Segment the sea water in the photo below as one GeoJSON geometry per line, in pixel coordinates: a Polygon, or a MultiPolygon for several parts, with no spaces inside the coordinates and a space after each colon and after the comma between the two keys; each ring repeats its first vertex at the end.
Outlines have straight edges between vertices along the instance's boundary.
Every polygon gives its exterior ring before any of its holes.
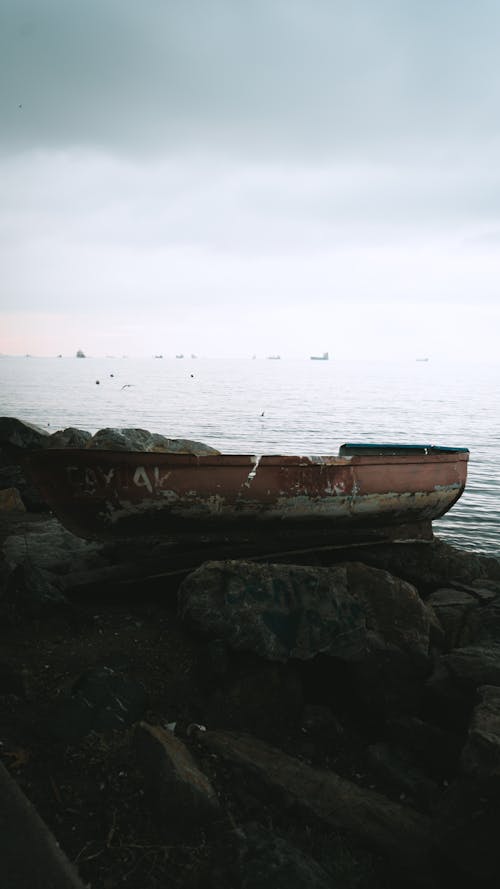
{"type": "Polygon", "coordinates": [[[343,441],[420,443],[470,448],[467,488],[459,501],[446,516],[434,523],[435,532],[452,544],[500,557],[500,408],[499,365],[425,361],[389,362],[292,360],[189,358],[1,358],[0,363],[0,414],[34,423],[50,432],[72,426],[94,432],[103,427],[139,427],[171,437],[198,439],[227,453],[318,455],[336,454],[343,441]]]}

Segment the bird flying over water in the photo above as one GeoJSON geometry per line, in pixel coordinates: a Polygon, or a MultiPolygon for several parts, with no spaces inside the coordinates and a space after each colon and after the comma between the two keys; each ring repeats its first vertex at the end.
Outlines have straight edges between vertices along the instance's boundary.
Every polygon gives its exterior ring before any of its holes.
{"type": "Polygon", "coordinates": [[[132,384],[124,384],[121,388],[122,390],[126,388],[132,387],[134,385],[132,384]]]}

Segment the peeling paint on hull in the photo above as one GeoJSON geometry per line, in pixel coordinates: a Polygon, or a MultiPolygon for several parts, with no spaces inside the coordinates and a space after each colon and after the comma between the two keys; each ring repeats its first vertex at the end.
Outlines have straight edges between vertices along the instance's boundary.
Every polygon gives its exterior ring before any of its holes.
{"type": "Polygon", "coordinates": [[[163,535],[194,540],[214,536],[227,541],[238,538],[257,539],[271,535],[303,541],[333,539],[338,531],[352,533],[358,528],[375,530],[388,526],[418,526],[429,536],[430,522],[447,512],[465,489],[468,452],[452,452],[324,457],[225,455],[201,457],[173,454],[116,452],[67,449],[32,452],[27,459],[27,468],[41,493],[65,526],[81,536],[98,538],[163,535]]]}

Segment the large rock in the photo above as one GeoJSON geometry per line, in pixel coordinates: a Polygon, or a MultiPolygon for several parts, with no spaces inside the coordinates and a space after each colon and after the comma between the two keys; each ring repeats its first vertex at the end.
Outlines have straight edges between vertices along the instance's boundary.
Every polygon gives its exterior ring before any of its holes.
{"type": "Polygon", "coordinates": [[[206,775],[199,769],[186,745],[169,730],[142,722],[135,729],[135,743],[139,765],[144,774],[147,794],[159,818],[160,831],[168,837],[192,838],[201,828],[209,826],[214,819],[220,817],[219,804],[216,793],[206,775]]]}
{"type": "Polygon", "coordinates": [[[102,544],[83,540],[65,529],[56,519],[41,517],[35,521],[27,518],[19,521],[11,534],[6,537],[1,548],[1,554],[10,568],[24,563],[28,559],[33,566],[52,571],[57,574],[72,572],[83,571],[103,565],[104,560],[101,554],[103,549],[102,544]]]}
{"type": "Polygon", "coordinates": [[[442,798],[434,816],[432,830],[433,835],[434,853],[442,859],[444,865],[443,869],[447,876],[446,886],[472,886],[476,889],[490,889],[498,884],[498,875],[500,871],[500,846],[498,839],[500,832],[500,804],[496,790],[491,793],[485,786],[464,777],[452,783],[442,798]]]}
{"type": "Polygon", "coordinates": [[[125,728],[143,717],[148,703],[148,696],[142,683],[118,670],[105,665],[90,668],[77,679],[68,693],[62,696],[49,714],[49,730],[54,737],[67,743],[75,743],[91,731],[102,732],[125,728]]]}
{"type": "Polygon", "coordinates": [[[257,793],[261,791],[267,795],[271,790],[282,811],[289,809],[301,811],[330,829],[347,833],[384,858],[398,873],[405,885],[420,886],[430,889],[435,886],[429,855],[431,842],[430,823],[426,817],[371,790],[360,787],[332,772],[316,769],[250,736],[226,732],[205,732],[198,735],[199,742],[224,760],[246,773],[257,793]]]}
{"type": "Polygon", "coordinates": [[[500,580],[500,560],[474,553],[454,547],[437,538],[431,542],[419,543],[404,543],[380,545],[352,551],[352,558],[361,560],[366,564],[384,569],[401,578],[415,585],[422,595],[427,595],[441,587],[450,587],[457,581],[467,584],[471,584],[487,579],[500,580]]]}
{"type": "Polygon", "coordinates": [[[19,448],[34,448],[38,449],[46,446],[49,435],[47,431],[35,425],[25,422],[13,417],[0,417],[0,445],[5,446],[13,446],[19,448]]]}
{"type": "Polygon", "coordinates": [[[17,624],[33,618],[43,617],[55,612],[68,613],[68,603],[57,584],[57,577],[48,572],[33,565],[31,561],[27,560],[16,567],[5,578],[4,590],[0,595],[0,619],[10,624],[17,624]]]}
{"type": "Polygon", "coordinates": [[[457,684],[467,689],[475,689],[482,685],[500,685],[500,641],[495,643],[471,645],[456,649],[442,656],[442,661],[457,684]]]}
{"type": "MultiPolygon", "coordinates": [[[[494,595],[490,593],[489,597],[480,600],[480,607],[470,610],[466,624],[467,642],[464,644],[483,644],[481,645],[494,644],[500,640],[500,595],[494,595]]],[[[485,594],[489,591],[484,591],[485,594]]]]}
{"type": "Polygon", "coordinates": [[[463,744],[463,737],[432,723],[426,721],[417,716],[400,716],[389,721],[386,727],[386,732],[389,739],[403,749],[408,751],[422,766],[433,779],[441,781],[448,780],[457,773],[459,760],[463,744]]]}
{"type": "Polygon", "coordinates": [[[273,740],[281,738],[283,733],[296,727],[301,718],[303,707],[303,691],[301,679],[297,671],[292,666],[267,662],[251,657],[234,659],[226,675],[220,679],[215,688],[207,692],[200,703],[203,717],[209,726],[216,727],[251,729],[261,737],[273,740]]]}
{"type": "Polygon", "coordinates": [[[19,491],[16,487],[8,487],[10,488],[0,489],[0,512],[8,513],[9,512],[23,512],[27,510],[21,498],[19,491]]]}
{"type": "Polygon", "coordinates": [[[70,448],[85,448],[92,437],[90,432],[71,427],[68,427],[63,430],[55,431],[49,438],[46,445],[47,448],[61,449],[70,448]]]}
{"type": "Polygon", "coordinates": [[[375,774],[383,787],[388,787],[402,799],[409,799],[415,807],[425,812],[430,812],[439,795],[439,788],[436,782],[429,778],[406,751],[392,745],[381,742],[368,746],[367,759],[371,773],[375,774]]]}
{"type": "Polygon", "coordinates": [[[240,889],[300,889],[332,889],[332,885],[339,886],[338,880],[332,881],[332,874],[328,872],[316,861],[286,840],[257,824],[250,824],[243,828],[237,859],[233,866],[240,889]]]}
{"type": "Polygon", "coordinates": [[[46,447],[50,437],[44,429],[11,417],[0,417],[0,489],[5,490],[14,488],[18,490],[23,504],[27,509],[35,511],[46,511],[47,507],[37,490],[25,476],[22,466],[22,451],[26,449],[40,449],[46,447]]]}
{"type": "Polygon", "coordinates": [[[500,867],[500,854],[498,840],[500,829],[500,686],[482,686],[477,693],[477,701],[472,714],[467,739],[462,752],[459,775],[453,782],[436,810],[434,832],[437,849],[451,868],[458,866],[474,886],[489,887],[497,884],[500,867]]]}
{"type": "Polygon", "coordinates": [[[182,439],[171,439],[160,434],[137,428],[105,428],[100,430],[87,442],[86,447],[90,449],[168,453],[189,454],[199,456],[218,455],[219,451],[201,442],[182,439]]]}
{"type": "Polygon", "coordinates": [[[434,611],[444,631],[445,645],[448,650],[474,645],[495,644],[500,638],[500,597],[497,582],[490,583],[488,588],[469,586],[461,589],[451,588],[439,589],[432,594],[427,601],[434,611]]]}
{"type": "Polygon", "coordinates": [[[463,749],[461,762],[463,772],[478,782],[490,786],[495,785],[497,794],[500,790],[500,686],[484,686],[478,689],[479,700],[474,710],[469,729],[467,741],[463,749]]]}
{"type": "Polygon", "coordinates": [[[465,591],[452,588],[439,588],[427,600],[428,605],[433,608],[435,614],[443,630],[443,643],[446,651],[473,642],[469,629],[469,620],[470,612],[478,608],[479,604],[477,598],[465,591]]]}
{"type": "Polygon", "coordinates": [[[285,662],[290,658],[308,660],[322,653],[347,660],[359,660],[368,652],[387,648],[401,650],[417,658],[428,656],[430,615],[413,587],[388,573],[356,563],[347,563],[328,568],[286,565],[263,565],[239,561],[207,562],[185,579],[179,591],[179,606],[182,617],[203,634],[224,640],[234,650],[251,651],[269,660],[285,662]]]}
{"type": "Polygon", "coordinates": [[[469,723],[476,697],[476,692],[479,687],[485,685],[500,686],[500,643],[489,643],[484,645],[478,644],[455,649],[437,659],[434,670],[426,684],[426,698],[429,711],[433,719],[440,724],[454,730],[465,731],[469,723]]]}

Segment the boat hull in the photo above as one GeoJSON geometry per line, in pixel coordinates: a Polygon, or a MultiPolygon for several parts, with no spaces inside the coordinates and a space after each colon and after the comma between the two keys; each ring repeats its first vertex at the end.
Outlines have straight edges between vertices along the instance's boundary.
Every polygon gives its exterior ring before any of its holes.
{"type": "Polygon", "coordinates": [[[180,540],[276,540],[304,543],[333,541],[338,534],[339,538],[376,537],[398,536],[398,529],[407,528],[406,536],[430,536],[432,521],[447,512],[465,490],[468,452],[348,455],[333,457],[222,455],[201,457],[174,454],[66,449],[31,452],[26,458],[26,468],[48,504],[66,527],[80,536],[100,539],[158,535],[180,540]]]}

